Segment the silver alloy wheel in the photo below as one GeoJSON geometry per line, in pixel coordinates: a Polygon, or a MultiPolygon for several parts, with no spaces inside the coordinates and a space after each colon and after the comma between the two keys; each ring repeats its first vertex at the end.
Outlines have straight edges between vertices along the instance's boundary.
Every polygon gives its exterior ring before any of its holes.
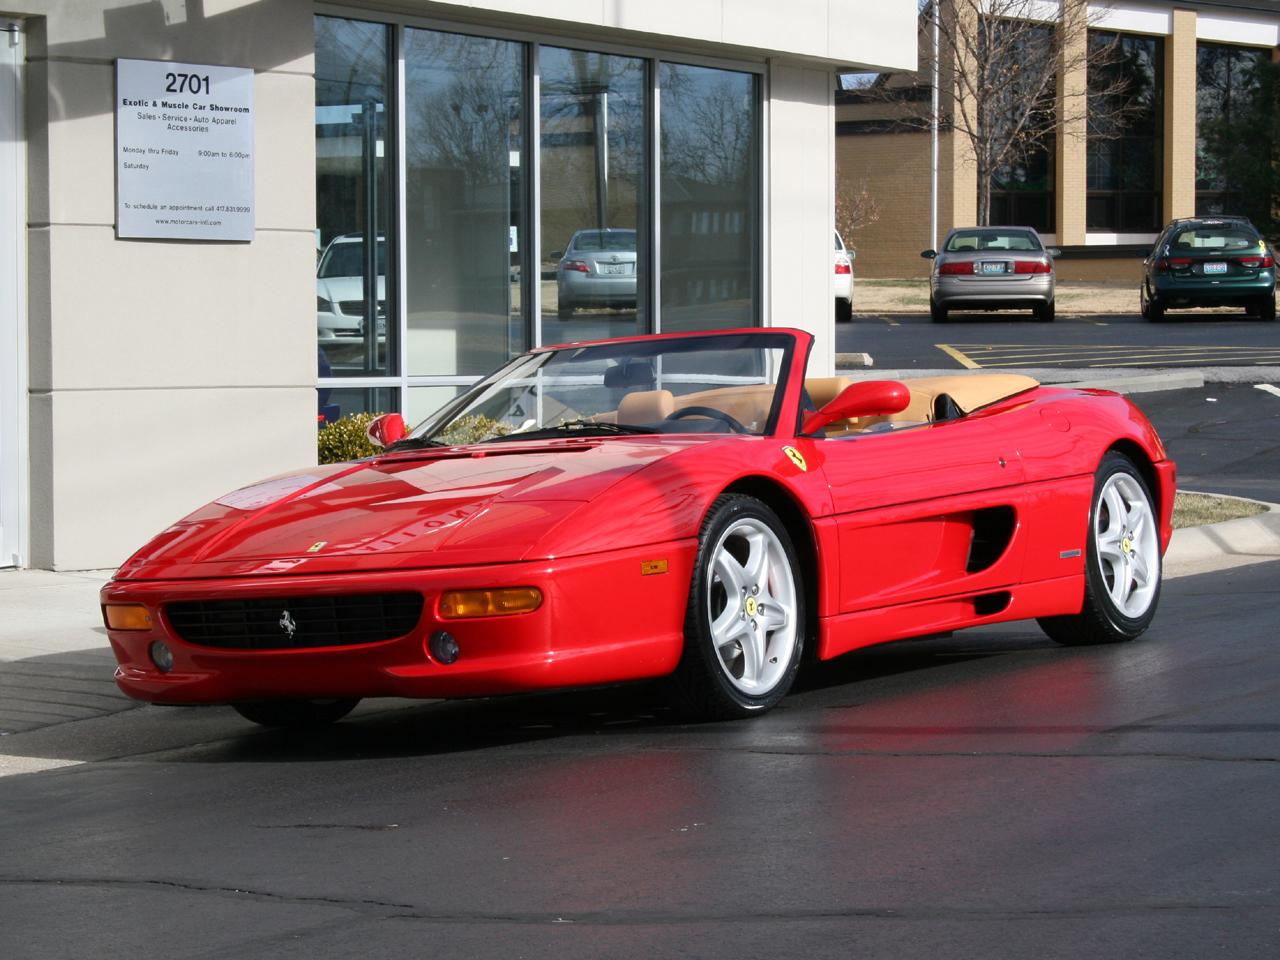
{"type": "Polygon", "coordinates": [[[707,598],[707,610],[711,637],[722,671],[733,686],[744,693],[755,696],[767,695],[786,675],[796,650],[797,626],[796,580],[780,539],[764,521],[746,517],[731,525],[720,537],[711,553],[711,565],[707,598]]]}
{"type": "Polygon", "coordinates": [[[1157,525],[1150,502],[1143,488],[1134,476],[1121,472],[1108,478],[1100,492],[1094,531],[1096,551],[1106,589],[1117,610],[1126,617],[1137,620],[1147,612],[1155,597],[1160,580],[1160,558],[1157,525]]]}

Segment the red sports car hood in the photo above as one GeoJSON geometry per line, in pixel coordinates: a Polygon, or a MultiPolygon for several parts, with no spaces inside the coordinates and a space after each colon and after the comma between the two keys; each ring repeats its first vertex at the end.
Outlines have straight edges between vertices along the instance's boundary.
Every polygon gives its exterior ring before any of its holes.
{"type": "Polygon", "coordinates": [[[117,579],[181,578],[279,573],[317,573],[349,570],[507,562],[530,558],[531,548],[554,526],[623,478],[693,442],[688,438],[653,439],[645,437],[511,443],[409,452],[285,474],[227,494],[179,521],[142,548],[117,572],[117,579]]]}

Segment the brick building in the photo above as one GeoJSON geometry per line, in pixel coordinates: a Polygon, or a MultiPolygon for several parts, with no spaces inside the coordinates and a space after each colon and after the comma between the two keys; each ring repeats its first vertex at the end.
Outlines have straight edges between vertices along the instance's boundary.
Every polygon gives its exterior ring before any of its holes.
{"type": "MultiPolygon", "coordinates": [[[[1280,35],[1280,4],[1272,0],[1198,0],[1194,2],[1119,0],[1105,4],[1091,3],[1072,35],[1062,40],[1063,60],[1090,44],[1112,44],[1140,72],[1143,90],[1122,137],[1091,137],[1086,116],[1059,117],[1048,146],[1018,165],[1015,175],[992,182],[991,222],[1034,226],[1063,252],[1057,271],[1065,279],[1133,280],[1136,285],[1141,263],[1162,226],[1172,218],[1200,213],[1238,212],[1239,191],[1215,166],[1203,130],[1250,94],[1251,72],[1259,60],[1276,61],[1280,35]]],[[[846,76],[836,94],[837,193],[867,193],[876,209],[876,219],[844,239],[856,249],[860,277],[926,276],[929,263],[918,257],[951,227],[977,223],[977,176],[968,139],[948,129],[946,63],[942,63],[937,183],[938,238],[931,236],[931,133],[925,117],[931,91],[929,73],[846,76]]],[[[1058,103],[1089,88],[1092,57],[1085,55],[1055,78],[1058,103]]],[[[1027,6],[1048,25],[1061,21],[1061,2],[1038,2],[1027,6]]],[[[932,34],[926,11],[920,21],[921,64],[929,63],[932,34]]]]}

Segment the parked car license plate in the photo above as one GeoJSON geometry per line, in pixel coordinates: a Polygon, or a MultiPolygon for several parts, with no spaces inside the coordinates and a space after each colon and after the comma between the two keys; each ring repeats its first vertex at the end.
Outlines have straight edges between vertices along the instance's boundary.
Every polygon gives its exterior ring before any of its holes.
{"type": "Polygon", "coordinates": [[[599,272],[603,275],[624,275],[630,273],[630,264],[623,263],[619,264],[598,264],[599,272]]]}
{"type": "Polygon", "coordinates": [[[982,261],[980,265],[980,271],[983,275],[1002,274],[1006,273],[1006,265],[1004,261],[982,261]]]}
{"type": "Polygon", "coordinates": [[[1228,264],[1225,262],[1204,262],[1203,269],[1204,274],[1225,274],[1228,270],[1228,264]]]}

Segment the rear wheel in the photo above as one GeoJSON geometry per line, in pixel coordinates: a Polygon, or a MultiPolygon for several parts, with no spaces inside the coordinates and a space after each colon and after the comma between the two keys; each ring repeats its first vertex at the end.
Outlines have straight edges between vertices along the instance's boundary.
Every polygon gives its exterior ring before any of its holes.
{"type": "Polygon", "coordinates": [[[931,296],[930,303],[930,310],[931,320],[936,323],[946,322],[948,318],[948,312],[947,308],[940,306],[931,296]]]}
{"type": "Polygon", "coordinates": [[[852,309],[851,300],[841,299],[835,299],[835,318],[837,323],[846,323],[851,321],[852,317],[852,309]]]}
{"type": "Polygon", "coordinates": [[[1164,318],[1164,307],[1156,300],[1147,296],[1146,287],[1145,282],[1141,288],[1140,297],[1140,302],[1141,314],[1143,318],[1153,322],[1161,322],[1164,318]]]}
{"type": "Polygon", "coordinates": [[[317,699],[313,700],[282,700],[252,701],[233,704],[234,709],[243,717],[255,723],[270,727],[302,728],[324,726],[340,720],[352,711],[358,703],[359,699],[317,699]]]}
{"type": "Polygon", "coordinates": [[[571,319],[574,314],[574,306],[570,303],[562,301],[558,304],[557,311],[557,315],[558,319],[571,319]]]}
{"type": "Polygon", "coordinates": [[[1276,303],[1275,294],[1261,298],[1257,301],[1250,313],[1262,320],[1267,321],[1274,321],[1276,318],[1276,303]]]}
{"type": "Polygon", "coordinates": [[[1037,321],[1042,322],[1052,322],[1055,318],[1055,302],[1051,301],[1045,304],[1037,305],[1034,309],[1034,316],[1037,321]]]}
{"type": "Polygon", "coordinates": [[[1154,616],[1159,598],[1162,574],[1159,523],[1148,486],[1132,461],[1115,451],[1105,455],[1096,474],[1087,538],[1084,602],[1080,614],[1043,618],[1038,622],[1049,637],[1062,644],[1075,645],[1117,642],[1134,639],[1146,630],[1154,616]]]}
{"type": "Polygon", "coordinates": [[[701,720],[734,719],[762,713],[776,704],[791,687],[800,664],[804,639],[804,595],[796,553],[784,525],[766,504],[751,497],[725,493],[714,502],[702,527],[685,620],[685,650],[671,684],[674,702],[684,715],[701,720]]]}

